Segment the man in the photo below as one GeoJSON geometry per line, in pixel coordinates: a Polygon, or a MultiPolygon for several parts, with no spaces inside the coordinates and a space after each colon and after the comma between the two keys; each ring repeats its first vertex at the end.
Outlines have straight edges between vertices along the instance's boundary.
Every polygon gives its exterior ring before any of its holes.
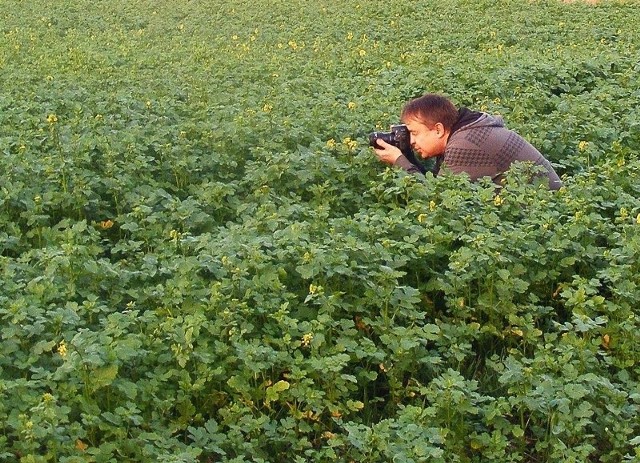
{"type": "MultiPolygon", "coordinates": [[[[423,158],[429,158],[439,156],[445,167],[453,173],[467,173],[473,182],[482,177],[489,177],[498,184],[513,162],[526,161],[542,167],[543,172],[539,175],[546,175],[549,180],[549,188],[555,190],[562,186],[562,182],[549,162],[540,152],[519,135],[506,128],[501,117],[473,111],[466,108],[457,109],[446,97],[434,94],[426,94],[407,103],[402,110],[401,119],[410,132],[411,148],[423,158]]],[[[375,151],[380,161],[398,166],[411,173],[420,172],[418,168],[407,159],[397,147],[378,139],[375,151]]]]}

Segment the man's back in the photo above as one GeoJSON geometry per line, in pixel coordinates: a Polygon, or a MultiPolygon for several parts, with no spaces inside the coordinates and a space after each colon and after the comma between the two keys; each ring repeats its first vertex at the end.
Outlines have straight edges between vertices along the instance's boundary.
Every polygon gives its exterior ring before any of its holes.
{"type": "Polygon", "coordinates": [[[513,162],[527,161],[544,168],[549,179],[549,188],[554,190],[562,187],[562,182],[549,162],[543,157],[539,151],[519,135],[505,127],[502,118],[493,116],[483,113],[471,113],[468,118],[470,122],[455,129],[449,136],[444,155],[444,166],[454,173],[467,173],[472,181],[488,176],[498,183],[513,162]]]}

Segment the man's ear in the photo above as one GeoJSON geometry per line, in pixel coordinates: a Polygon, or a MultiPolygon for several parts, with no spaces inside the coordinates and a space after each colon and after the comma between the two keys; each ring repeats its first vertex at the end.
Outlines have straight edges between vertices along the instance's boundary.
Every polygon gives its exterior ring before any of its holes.
{"type": "Polygon", "coordinates": [[[434,125],[434,130],[435,128],[438,137],[443,137],[446,133],[446,131],[444,125],[441,123],[439,122],[434,125]]]}

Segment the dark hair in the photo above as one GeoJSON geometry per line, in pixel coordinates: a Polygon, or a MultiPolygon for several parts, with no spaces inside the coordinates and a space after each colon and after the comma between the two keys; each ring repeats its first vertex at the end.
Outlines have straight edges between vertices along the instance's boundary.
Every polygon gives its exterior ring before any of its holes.
{"type": "Polygon", "coordinates": [[[401,120],[405,121],[408,119],[413,118],[423,123],[431,129],[436,123],[441,123],[446,130],[451,130],[458,118],[458,110],[448,98],[444,96],[435,94],[427,94],[406,103],[401,113],[401,120]]]}

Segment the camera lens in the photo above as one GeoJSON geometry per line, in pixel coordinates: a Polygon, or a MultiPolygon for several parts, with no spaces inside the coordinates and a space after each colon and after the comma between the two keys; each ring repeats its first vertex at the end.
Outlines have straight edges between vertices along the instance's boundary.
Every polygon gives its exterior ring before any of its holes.
{"type": "Polygon", "coordinates": [[[369,135],[369,145],[372,147],[377,148],[378,146],[377,142],[375,141],[381,137],[379,132],[374,132],[369,135]]]}
{"type": "Polygon", "coordinates": [[[384,132],[374,132],[369,135],[369,143],[371,147],[377,148],[381,147],[377,144],[376,140],[380,139],[386,142],[391,144],[395,144],[394,141],[394,137],[392,133],[384,132]]]}

